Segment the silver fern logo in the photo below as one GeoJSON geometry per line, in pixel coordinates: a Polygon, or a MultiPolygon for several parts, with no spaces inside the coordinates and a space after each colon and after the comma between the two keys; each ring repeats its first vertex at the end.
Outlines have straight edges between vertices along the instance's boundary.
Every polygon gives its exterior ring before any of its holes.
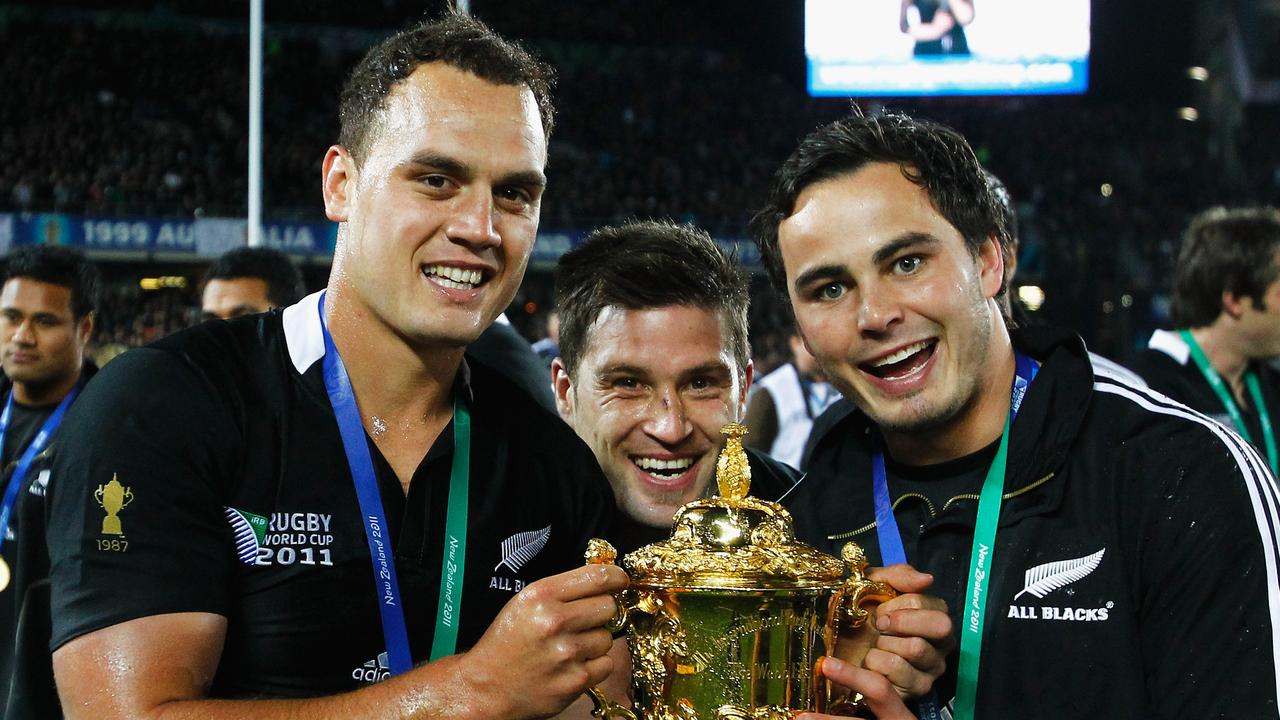
{"type": "Polygon", "coordinates": [[[548,526],[542,529],[518,533],[507,538],[501,544],[501,559],[494,569],[495,573],[499,568],[505,566],[513,572],[518,572],[520,568],[538,554],[547,545],[552,528],[548,526]]]}
{"type": "Polygon", "coordinates": [[[1025,587],[1013,597],[1015,601],[1024,594],[1029,594],[1042,599],[1048,594],[1078,581],[1090,575],[1100,564],[1107,549],[1103,548],[1096,552],[1080,558],[1052,562],[1032,567],[1025,572],[1024,579],[1025,587]]]}

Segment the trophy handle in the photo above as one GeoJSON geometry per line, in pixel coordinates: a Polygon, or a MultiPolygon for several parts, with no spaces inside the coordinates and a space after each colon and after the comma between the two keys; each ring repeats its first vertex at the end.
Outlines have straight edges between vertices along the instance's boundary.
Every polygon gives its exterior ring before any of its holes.
{"type": "MultiPolygon", "coordinates": [[[[587,548],[584,554],[586,564],[616,564],[617,551],[608,541],[593,537],[588,543],[587,548]]],[[[621,593],[616,593],[614,597],[618,610],[605,626],[615,637],[619,636],[626,628],[629,612],[621,593]]]]}
{"type": "MultiPolygon", "coordinates": [[[[615,703],[610,702],[604,692],[598,687],[591,687],[586,691],[594,704],[590,715],[595,718],[624,718],[628,720],[639,720],[638,716],[631,710],[615,703]]],[[[585,556],[586,564],[614,564],[617,557],[616,549],[605,540],[594,538],[589,540],[585,556]]],[[[629,615],[627,606],[620,593],[614,595],[618,610],[605,626],[616,638],[626,628],[629,615]]]]}
{"type": "MultiPolygon", "coordinates": [[[[856,543],[850,542],[841,547],[841,557],[849,571],[849,576],[833,595],[829,603],[824,635],[826,652],[833,652],[838,638],[842,630],[862,627],[870,616],[869,608],[891,600],[899,594],[894,588],[886,583],[866,578],[865,571],[868,565],[864,552],[856,543]]],[[[823,679],[818,671],[813,679],[826,687],[814,695],[827,700],[827,711],[831,714],[852,714],[860,708],[862,699],[860,694],[855,693],[851,696],[831,697],[831,684],[823,679]]]]}
{"type": "Polygon", "coordinates": [[[834,648],[834,642],[846,625],[851,629],[861,627],[870,615],[868,607],[886,602],[897,596],[896,590],[886,583],[869,579],[864,575],[868,564],[864,552],[856,543],[850,542],[841,547],[841,557],[849,571],[849,576],[833,595],[829,604],[825,637],[828,649],[834,648]]]}
{"type": "Polygon", "coordinates": [[[593,708],[590,715],[595,718],[624,718],[628,720],[639,720],[638,715],[631,710],[609,701],[603,691],[598,687],[591,687],[586,691],[593,703],[593,708]]]}

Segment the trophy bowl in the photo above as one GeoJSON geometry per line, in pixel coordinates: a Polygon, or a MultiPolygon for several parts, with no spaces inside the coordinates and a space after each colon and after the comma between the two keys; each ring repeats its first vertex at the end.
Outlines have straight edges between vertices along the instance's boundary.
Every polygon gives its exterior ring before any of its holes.
{"type": "MultiPolygon", "coordinates": [[[[622,594],[612,630],[626,630],[632,658],[632,684],[636,713],[609,702],[598,689],[591,690],[596,717],[623,717],[650,720],[780,720],[807,711],[828,711],[845,700],[833,697],[829,683],[815,670],[818,658],[832,653],[841,630],[859,628],[869,615],[867,606],[895,596],[891,587],[865,578],[866,556],[854,543],[844,546],[841,560],[795,540],[792,517],[781,505],[749,497],[750,469],[740,441],[746,427],[731,423],[721,430],[729,437],[716,467],[720,496],[690,502],[676,512],[670,539],[643,547],[622,559],[632,583],[622,594]]],[[[616,551],[604,540],[591,540],[586,555],[588,563],[615,563],[616,551]]]]}

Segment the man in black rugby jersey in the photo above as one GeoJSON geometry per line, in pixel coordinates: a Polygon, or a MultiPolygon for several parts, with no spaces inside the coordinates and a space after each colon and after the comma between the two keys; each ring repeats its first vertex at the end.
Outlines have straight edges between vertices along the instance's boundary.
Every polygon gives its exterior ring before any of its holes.
{"type": "Polygon", "coordinates": [[[64,710],[72,718],[523,718],[555,715],[612,672],[614,643],[605,628],[627,579],[619,567],[581,567],[584,544],[610,525],[614,500],[592,456],[570,429],[490,368],[464,359],[464,350],[508,304],[522,279],[536,233],[552,119],[549,69],[475,20],[455,14],[402,32],[376,47],[357,65],[342,94],[340,140],[324,156],[322,184],[327,215],[341,225],[328,288],[285,309],[194,328],[120,357],[66,421],[75,446],[56,462],[68,482],[52,495],[51,526],[55,667],[64,710]]]}
{"type": "Polygon", "coordinates": [[[59,445],[58,430],[66,411],[96,369],[85,357],[85,349],[92,336],[99,298],[100,277],[97,268],[76,249],[44,245],[19,248],[5,257],[0,290],[0,365],[5,373],[0,380],[0,403],[6,403],[0,415],[0,464],[4,469],[0,481],[0,718],[57,717],[58,706],[48,652],[49,628],[48,554],[45,542],[47,493],[52,477],[51,460],[59,445]]]}

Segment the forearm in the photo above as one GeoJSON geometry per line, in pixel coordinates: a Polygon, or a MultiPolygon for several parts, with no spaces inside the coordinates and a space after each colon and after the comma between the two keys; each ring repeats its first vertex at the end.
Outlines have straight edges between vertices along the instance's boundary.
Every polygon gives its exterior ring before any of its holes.
{"type": "MultiPolygon", "coordinates": [[[[119,697],[106,711],[97,703],[76,702],[64,692],[64,709],[68,720],[102,720],[118,718],[138,718],[142,720],[238,720],[249,717],[259,720],[419,720],[437,719],[480,720],[511,716],[509,710],[496,705],[486,706],[486,698],[464,680],[459,656],[452,656],[359,690],[332,696],[300,699],[226,699],[171,700],[147,707],[140,703],[126,703],[119,697]]],[[[110,688],[103,688],[102,694],[110,693],[110,688]]]]}

